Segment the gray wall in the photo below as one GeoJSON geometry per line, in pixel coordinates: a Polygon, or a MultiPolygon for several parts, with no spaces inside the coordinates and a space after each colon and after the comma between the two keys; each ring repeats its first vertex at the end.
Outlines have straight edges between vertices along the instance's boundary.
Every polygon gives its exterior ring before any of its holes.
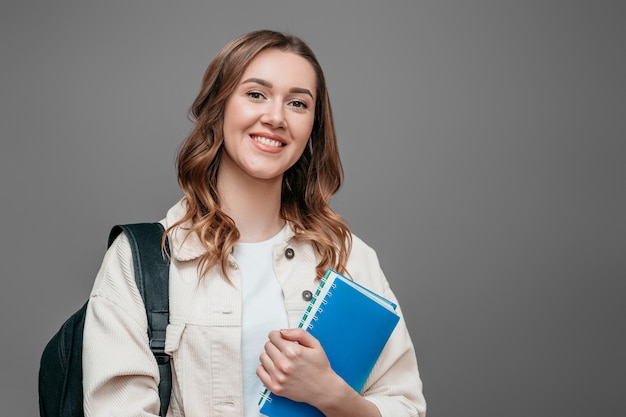
{"type": "Polygon", "coordinates": [[[174,153],[190,127],[185,114],[197,91],[206,65],[225,43],[241,33],[260,28],[285,30],[304,37],[316,51],[328,78],[346,174],[345,186],[332,203],[361,237],[374,246],[403,307],[416,347],[431,416],[612,416],[621,411],[625,377],[626,171],[625,5],[618,1],[292,1],[239,2],[63,1],[4,1],[0,11],[1,78],[0,121],[1,125],[0,180],[4,236],[0,241],[2,356],[0,399],[5,416],[37,415],[36,379],[40,350],[60,325],[86,299],[104,252],[108,227],[121,222],[158,220],[180,196],[174,172],[174,153]]]}

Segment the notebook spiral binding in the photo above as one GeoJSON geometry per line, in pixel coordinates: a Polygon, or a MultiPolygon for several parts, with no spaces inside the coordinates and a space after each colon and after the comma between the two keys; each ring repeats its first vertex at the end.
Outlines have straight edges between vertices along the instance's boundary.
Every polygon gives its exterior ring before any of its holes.
{"type": "Polygon", "coordinates": [[[269,390],[265,389],[263,391],[259,391],[258,393],[261,397],[261,398],[266,400],[266,401],[271,403],[272,402],[272,398],[270,395],[271,392],[269,390]]]}
{"type": "MultiPolygon", "coordinates": [[[[313,323],[306,324],[307,320],[315,321],[319,320],[317,314],[323,313],[323,306],[327,305],[328,302],[327,297],[332,297],[332,292],[330,289],[336,289],[336,284],[332,283],[329,290],[325,293],[324,297],[320,302],[321,306],[318,307],[313,316],[311,316],[312,311],[317,299],[318,299],[326,282],[326,278],[324,277],[312,298],[302,318],[301,319],[298,327],[302,328],[306,326],[306,327],[313,330],[313,323]]],[[[271,391],[265,388],[257,393],[260,395],[259,405],[264,400],[270,403],[272,402],[271,391]]]]}
{"type": "MultiPolygon", "coordinates": [[[[320,295],[321,289],[324,285],[320,285],[305,312],[302,319],[301,319],[299,327],[305,327],[305,326],[309,329],[313,329],[314,327],[313,321],[314,322],[318,320],[318,314],[323,313],[323,306],[327,305],[328,301],[328,298],[331,298],[333,293],[330,289],[336,289],[336,284],[332,283],[328,291],[324,294],[324,298],[320,302],[321,306],[318,307],[313,316],[310,317],[310,321],[307,325],[307,320],[311,314],[314,306],[316,302],[320,295]]],[[[325,280],[321,283],[324,284],[325,280]]]]}

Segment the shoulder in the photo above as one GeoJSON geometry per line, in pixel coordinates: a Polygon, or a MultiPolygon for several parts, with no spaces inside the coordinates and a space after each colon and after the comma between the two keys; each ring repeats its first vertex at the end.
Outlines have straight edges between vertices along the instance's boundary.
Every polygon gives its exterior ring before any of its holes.
{"type": "Polygon", "coordinates": [[[348,260],[348,264],[364,264],[370,267],[380,268],[377,254],[374,248],[372,247],[355,234],[352,234],[352,243],[350,252],[348,260]]]}
{"type": "Polygon", "coordinates": [[[368,244],[358,236],[353,233],[351,234],[352,240],[352,246],[351,255],[359,256],[376,256],[375,250],[368,244]]]}
{"type": "Polygon", "coordinates": [[[347,264],[347,271],[349,276],[356,281],[376,292],[388,295],[389,285],[380,265],[376,250],[355,234],[352,234],[352,245],[347,264]]]}
{"type": "Polygon", "coordinates": [[[137,288],[134,276],[134,270],[132,254],[129,241],[127,237],[124,233],[120,233],[112,243],[106,252],[99,270],[97,274],[91,294],[91,299],[105,299],[126,310],[130,306],[141,305],[141,298],[137,288]]]}
{"type": "Polygon", "coordinates": [[[129,241],[127,237],[124,233],[120,233],[114,240],[109,247],[106,252],[96,279],[94,290],[92,295],[96,295],[102,292],[106,292],[106,289],[111,286],[116,286],[120,285],[117,281],[123,280],[123,277],[133,277],[133,269],[132,254],[129,241]]]}
{"type": "Polygon", "coordinates": [[[160,221],[168,232],[169,241],[172,258],[179,261],[191,261],[197,259],[207,252],[200,239],[196,233],[189,233],[193,225],[189,220],[181,224],[178,223],[183,219],[187,209],[187,204],[184,197],[168,210],[165,218],[160,221]]]}

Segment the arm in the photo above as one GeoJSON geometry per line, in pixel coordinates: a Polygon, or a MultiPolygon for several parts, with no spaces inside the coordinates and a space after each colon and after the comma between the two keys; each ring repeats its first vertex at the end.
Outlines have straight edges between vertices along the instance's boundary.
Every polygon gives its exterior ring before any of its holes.
{"type": "Polygon", "coordinates": [[[346,417],[354,416],[365,417],[381,417],[377,407],[371,402],[366,400],[333,371],[319,342],[311,335],[304,330],[298,328],[271,332],[264,351],[261,355],[261,365],[257,370],[257,374],[265,386],[278,395],[284,396],[293,400],[308,403],[316,407],[327,417],[339,416],[346,417]]]}
{"type": "Polygon", "coordinates": [[[147,330],[147,321],[142,300],[135,283],[131,251],[126,236],[121,234],[106,253],[101,269],[97,276],[88,305],[84,331],[83,350],[83,375],[84,407],[85,417],[114,416],[158,416],[159,412],[158,383],[159,379],[158,368],[148,345],[147,330]]]}
{"type": "MultiPolygon", "coordinates": [[[[397,312],[400,316],[400,320],[386,345],[363,388],[361,395],[366,399],[376,404],[382,417],[426,417],[426,402],[422,391],[423,387],[419,372],[415,350],[400,306],[398,305],[397,312]]],[[[361,240],[355,236],[353,242],[353,248],[351,256],[348,262],[348,270],[354,279],[389,300],[398,304],[398,300],[391,288],[381,268],[375,251],[361,240]]]]}
{"type": "Polygon", "coordinates": [[[422,390],[422,382],[420,378],[415,351],[404,320],[401,314],[401,319],[381,355],[365,385],[362,396],[377,405],[382,417],[426,417],[426,404],[422,390]]]}
{"type": "MultiPolygon", "coordinates": [[[[400,309],[398,309],[401,318],[360,393],[360,397],[376,406],[381,417],[426,417],[426,404],[422,391],[422,386],[413,345],[400,309]]],[[[394,295],[380,267],[375,251],[355,236],[353,240],[353,245],[347,268],[351,277],[368,288],[397,304],[397,299],[394,295]]],[[[300,277],[298,270],[302,268],[314,268],[313,260],[310,264],[303,261],[302,264],[289,264],[294,266],[290,268],[278,268],[283,275],[282,283],[287,303],[292,307],[292,325],[297,324],[304,310],[294,313],[293,305],[300,301],[300,293],[307,287],[297,285],[298,280],[290,277],[300,277]]],[[[272,387],[271,377],[287,378],[273,373],[273,364],[277,359],[270,357],[270,353],[266,352],[261,357],[262,366],[258,368],[257,374],[268,389],[277,394],[294,400],[301,399],[298,395],[298,390],[292,388],[293,394],[285,395],[288,387],[272,387]]],[[[317,386],[312,387],[313,394],[308,402],[319,408],[325,405],[313,404],[317,395],[320,386],[333,388],[333,394],[338,394],[348,405],[350,396],[328,379],[321,380],[316,374],[317,370],[308,371],[308,375],[316,375],[317,386]]],[[[281,351],[282,342],[274,342],[274,335],[271,342],[281,351]]],[[[308,248],[303,244],[298,251],[304,251],[308,248]]],[[[290,372],[295,375],[296,369],[285,368],[290,372]]],[[[287,346],[293,346],[294,342],[290,341],[287,346]]],[[[273,349],[268,343],[266,350],[273,349]]],[[[325,364],[325,355],[320,363],[325,364]]],[[[331,416],[333,410],[326,411],[331,416]]],[[[301,392],[310,388],[301,388],[301,392]]],[[[356,412],[355,415],[367,415],[356,412]]],[[[285,386],[284,381],[278,381],[285,386]]]]}

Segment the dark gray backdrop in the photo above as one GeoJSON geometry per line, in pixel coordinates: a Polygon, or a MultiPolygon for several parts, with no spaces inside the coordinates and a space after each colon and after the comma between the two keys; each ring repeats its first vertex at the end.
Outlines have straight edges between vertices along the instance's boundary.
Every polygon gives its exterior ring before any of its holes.
{"type": "Polygon", "coordinates": [[[374,246],[403,307],[416,347],[431,416],[610,416],[622,414],[626,373],[624,328],[626,200],[625,5],[618,1],[278,1],[252,2],[60,1],[4,1],[0,11],[2,149],[0,155],[2,210],[0,321],[2,326],[0,396],[4,416],[37,415],[36,377],[41,349],[59,326],[86,299],[104,251],[107,232],[114,223],[158,220],[180,196],[174,172],[174,154],[190,127],[185,114],[197,91],[206,65],[225,43],[241,33],[260,28],[285,30],[304,37],[316,52],[327,74],[346,174],[345,186],[332,203],[361,237],[374,246]]]}

